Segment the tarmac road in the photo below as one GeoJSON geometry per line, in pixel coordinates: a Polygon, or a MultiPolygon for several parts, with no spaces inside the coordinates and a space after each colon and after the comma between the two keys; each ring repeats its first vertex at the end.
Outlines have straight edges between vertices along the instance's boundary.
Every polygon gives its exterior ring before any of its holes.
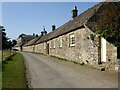
{"type": "Polygon", "coordinates": [[[74,64],[70,62],[58,60],[57,58],[52,57],[39,54],[28,53],[26,52],[22,52],[22,53],[24,57],[27,70],[27,76],[29,80],[29,87],[34,88],[117,88],[118,86],[118,73],[116,72],[100,71],[96,69],[94,69],[84,65],[80,65],[74,64]]]}

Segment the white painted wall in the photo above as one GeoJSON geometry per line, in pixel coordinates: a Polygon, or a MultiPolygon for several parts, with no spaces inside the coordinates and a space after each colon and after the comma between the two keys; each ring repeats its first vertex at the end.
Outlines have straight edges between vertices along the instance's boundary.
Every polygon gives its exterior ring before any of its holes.
{"type": "Polygon", "coordinates": [[[106,62],[106,40],[103,38],[101,38],[101,60],[102,62],[106,62]]]}

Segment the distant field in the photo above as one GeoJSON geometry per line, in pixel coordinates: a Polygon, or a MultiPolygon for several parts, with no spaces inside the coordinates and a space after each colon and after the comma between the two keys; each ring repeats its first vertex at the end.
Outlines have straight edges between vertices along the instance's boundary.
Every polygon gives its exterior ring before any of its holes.
{"type": "Polygon", "coordinates": [[[3,61],[6,59],[6,58],[15,53],[15,51],[13,50],[9,51],[11,50],[4,50],[2,51],[3,55],[3,59],[2,57],[3,61]]]}
{"type": "Polygon", "coordinates": [[[17,54],[13,56],[10,60],[7,60],[4,64],[3,62],[3,67],[2,74],[3,72],[2,76],[3,74],[2,79],[2,86],[3,90],[5,88],[13,88],[13,89],[14,90],[14,88],[15,88],[19,88],[17,89],[22,88],[26,89],[27,87],[25,73],[25,66],[23,60],[23,56],[19,53],[17,53],[17,54]]]}

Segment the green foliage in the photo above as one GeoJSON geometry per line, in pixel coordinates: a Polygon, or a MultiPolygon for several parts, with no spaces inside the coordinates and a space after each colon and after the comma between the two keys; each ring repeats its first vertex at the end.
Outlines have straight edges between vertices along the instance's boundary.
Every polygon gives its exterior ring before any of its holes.
{"type": "Polygon", "coordinates": [[[14,46],[18,43],[17,42],[14,38],[14,40],[12,40],[12,46],[14,46]]]}
{"type": "Polygon", "coordinates": [[[19,38],[25,36],[27,34],[23,34],[23,33],[19,35],[19,38]]]}
{"type": "Polygon", "coordinates": [[[3,26],[0,26],[0,27],[2,31],[2,49],[8,49],[10,46],[11,42],[7,40],[9,40],[9,39],[6,35],[5,30],[3,26]]]}
{"type": "Polygon", "coordinates": [[[99,11],[98,18],[99,16],[99,21],[98,19],[95,26],[96,30],[96,33],[103,37],[108,41],[118,47],[119,45],[120,47],[120,2],[109,2],[108,4],[108,2],[104,4],[108,5],[107,4],[110,6],[106,7],[106,11],[99,11]]]}
{"type": "Polygon", "coordinates": [[[16,40],[12,40],[11,42],[10,38],[8,38],[4,28],[3,26],[0,26],[0,28],[2,31],[2,48],[3,50],[7,49],[11,49],[17,42],[16,40]]]}
{"type": "Polygon", "coordinates": [[[90,39],[93,40],[94,40],[95,36],[96,35],[90,34],[90,39]]]}

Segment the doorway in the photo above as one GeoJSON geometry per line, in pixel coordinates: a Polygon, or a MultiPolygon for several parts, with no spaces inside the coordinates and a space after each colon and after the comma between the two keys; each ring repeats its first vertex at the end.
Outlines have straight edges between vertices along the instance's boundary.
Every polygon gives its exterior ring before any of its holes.
{"type": "Polygon", "coordinates": [[[120,59],[120,47],[117,47],[117,59],[120,59]]]}
{"type": "Polygon", "coordinates": [[[101,60],[102,62],[106,62],[106,40],[103,38],[101,38],[101,60]]]}
{"type": "Polygon", "coordinates": [[[46,48],[46,53],[49,54],[49,43],[47,43],[46,48]]]}

